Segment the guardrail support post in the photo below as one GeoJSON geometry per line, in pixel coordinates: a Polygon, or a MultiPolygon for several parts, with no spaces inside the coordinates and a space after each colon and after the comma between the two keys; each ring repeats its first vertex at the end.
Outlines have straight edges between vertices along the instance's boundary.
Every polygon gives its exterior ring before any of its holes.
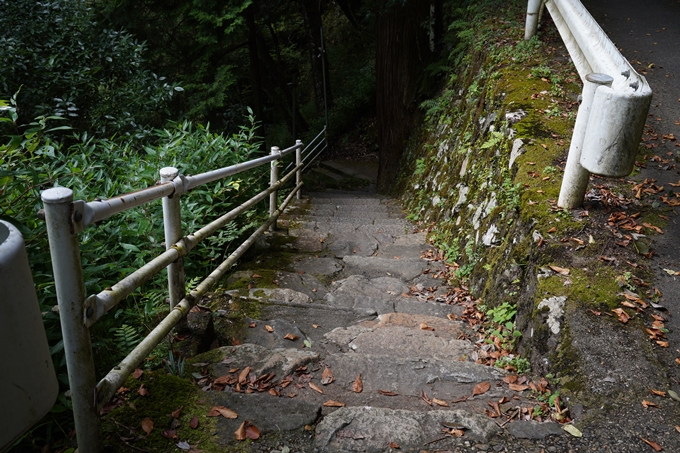
{"type": "MultiPolygon", "coordinates": [[[[167,197],[162,198],[163,217],[165,237],[166,251],[168,249],[182,238],[180,195],[173,194],[167,197]]],[[[168,279],[169,299],[170,311],[185,297],[185,278],[184,273],[183,256],[173,263],[168,266],[168,279]]],[[[171,167],[165,167],[160,170],[161,183],[172,181],[177,177],[179,173],[178,169],[171,167]]]]}
{"type": "Polygon", "coordinates": [[[83,303],[85,298],[85,292],[77,234],[73,233],[73,222],[72,215],[77,215],[72,212],[73,193],[71,189],[59,187],[46,190],[40,195],[43,201],[59,311],[76,431],[79,451],[97,453],[103,450],[100,419],[94,405],[95,393],[95,371],[89,331],[84,323],[83,303]]]}
{"type": "Polygon", "coordinates": [[[528,0],[527,13],[525,29],[525,35],[524,39],[529,40],[536,34],[538,27],[539,22],[542,15],[543,4],[543,0],[528,0]]]}
{"type": "MultiPolygon", "coordinates": [[[[296,140],[296,155],[295,153],[296,158],[295,162],[296,167],[299,167],[302,161],[301,157],[302,149],[303,144],[301,140],[296,140]]],[[[300,167],[296,173],[296,186],[300,185],[302,181],[302,170],[300,167]]],[[[301,190],[297,190],[296,198],[299,202],[301,199],[301,190]]]]}
{"type": "Polygon", "coordinates": [[[572,209],[581,205],[585,196],[589,179],[590,173],[580,165],[580,158],[591,109],[596,90],[600,86],[611,86],[613,78],[605,74],[594,73],[586,75],[582,95],[582,101],[578,111],[566,164],[557,206],[567,209],[572,209]]]}
{"type": "MultiPolygon", "coordinates": [[[[271,162],[270,179],[270,187],[274,185],[278,180],[278,167],[279,161],[278,159],[271,162]]],[[[270,195],[270,204],[269,208],[270,218],[274,216],[278,207],[277,204],[277,191],[273,191],[270,195]]],[[[281,154],[279,147],[271,147],[271,155],[281,154]]],[[[270,226],[270,231],[274,231],[276,227],[275,223],[270,226]]]]}

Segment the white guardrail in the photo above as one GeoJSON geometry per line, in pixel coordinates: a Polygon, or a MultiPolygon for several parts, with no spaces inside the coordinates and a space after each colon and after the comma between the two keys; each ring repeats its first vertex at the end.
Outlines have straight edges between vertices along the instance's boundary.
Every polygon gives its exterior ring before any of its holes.
{"type": "Polygon", "coordinates": [[[270,155],[235,165],[192,176],[179,175],[177,168],[167,167],[160,170],[161,184],[106,200],[90,201],[73,201],[73,190],[61,187],[49,189],[41,194],[46,222],[63,338],[79,451],[86,453],[100,453],[103,449],[99,410],[115,393],[134,370],[203,296],[236,262],[251,245],[268,229],[273,229],[277,218],[296,194],[300,199],[301,172],[328,146],[325,127],[305,149],[299,139],[293,147],[283,150],[273,146],[270,155]],[[140,206],[162,198],[166,251],[109,288],[86,299],[77,233],[88,227],[117,213],[140,206]],[[168,269],[170,312],[138,346],[100,381],[96,384],[94,361],[90,340],[90,327],[107,312],[164,268],[168,269]],[[246,202],[195,232],[186,236],[182,236],[180,201],[181,195],[200,185],[209,183],[267,163],[271,165],[270,186],[246,202]],[[189,294],[185,294],[183,259],[195,246],[268,196],[270,204],[270,217],[259,228],[189,294]],[[277,206],[277,191],[295,175],[296,185],[280,206],[277,206]],[[279,159],[294,152],[295,158],[288,173],[279,180],[279,159]]]}
{"type": "Polygon", "coordinates": [[[543,8],[547,8],[569,52],[584,85],[581,104],[577,115],[558,202],[559,207],[571,209],[580,206],[584,200],[590,173],[604,176],[617,177],[626,176],[632,172],[637,152],[652,96],[652,91],[644,77],[637,73],[628,61],[624,58],[599,25],[579,0],[528,0],[525,39],[530,39],[535,35],[543,8]]]}

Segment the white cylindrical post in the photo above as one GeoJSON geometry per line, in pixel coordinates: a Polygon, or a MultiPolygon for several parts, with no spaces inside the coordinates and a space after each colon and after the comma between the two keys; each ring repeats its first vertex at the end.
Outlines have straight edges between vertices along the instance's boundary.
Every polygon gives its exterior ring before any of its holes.
{"type": "Polygon", "coordinates": [[[49,412],[57,397],[59,388],[51,357],[42,317],[23,237],[17,228],[8,222],[0,220],[0,291],[3,296],[0,300],[0,344],[4,345],[0,351],[0,385],[5,409],[0,414],[0,450],[5,451],[24,433],[49,412]]]}
{"type": "MultiPolygon", "coordinates": [[[[303,144],[301,140],[296,140],[296,158],[295,162],[296,167],[299,167],[302,161],[301,157],[302,149],[303,144]]],[[[302,181],[302,170],[303,169],[299,168],[296,173],[296,186],[300,185],[302,181]]],[[[296,198],[299,202],[301,198],[301,190],[297,190],[296,198]]]]}
{"type": "Polygon", "coordinates": [[[527,13],[525,28],[525,40],[529,40],[536,34],[538,27],[539,19],[541,11],[543,4],[543,0],[528,0],[527,13]]]}
{"type": "MultiPolygon", "coordinates": [[[[163,217],[165,237],[166,251],[168,249],[182,238],[180,195],[173,194],[167,197],[162,198],[163,217]]],[[[168,265],[168,280],[169,298],[170,310],[185,297],[185,281],[184,274],[183,257],[179,257],[176,261],[168,265]]],[[[171,167],[165,167],[160,170],[161,183],[172,181],[177,177],[179,173],[178,169],[171,167]]]]}
{"type": "Polygon", "coordinates": [[[585,196],[589,179],[590,173],[581,166],[580,159],[592,104],[598,86],[611,86],[613,78],[605,74],[594,73],[587,75],[582,94],[582,101],[579,107],[570,146],[558,201],[558,206],[567,209],[572,209],[581,205],[585,196]]]}
{"type": "MultiPolygon", "coordinates": [[[[278,165],[279,161],[278,159],[271,162],[270,177],[270,187],[274,185],[278,180],[278,165]]],[[[270,218],[274,216],[276,212],[277,208],[277,191],[273,191],[270,195],[270,204],[269,208],[270,218]]],[[[280,149],[277,147],[271,147],[271,155],[280,155],[280,149]]],[[[276,227],[275,228],[275,224],[271,224],[270,231],[274,231],[276,227]]]]}
{"type": "Polygon", "coordinates": [[[97,453],[103,450],[100,419],[94,405],[95,371],[89,331],[84,323],[83,303],[85,298],[85,293],[77,234],[72,233],[72,210],[73,192],[66,188],[53,188],[44,191],[41,195],[43,201],[52,263],[66,360],[79,451],[97,453]]]}

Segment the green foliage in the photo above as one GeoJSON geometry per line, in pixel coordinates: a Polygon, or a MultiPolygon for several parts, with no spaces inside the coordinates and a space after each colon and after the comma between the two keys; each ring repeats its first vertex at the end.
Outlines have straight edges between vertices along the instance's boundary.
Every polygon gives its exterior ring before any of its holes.
{"type": "Polygon", "coordinates": [[[504,369],[508,367],[514,367],[519,375],[524,374],[531,372],[531,366],[528,360],[524,358],[517,356],[501,356],[493,365],[498,368],[504,369]]]}
{"type": "Polygon", "coordinates": [[[502,348],[508,351],[514,350],[515,342],[523,335],[520,331],[516,329],[516,325],[514,319],[517,312],[517,305],[505,302],[495,308],[479,307],[480,311],[484,312],[487,318],[487,322],[488,326],[486,331],[485,340],[488,343],[493,343],[495,338],[500,341],[502,348]]]}
{"type": "Polygon", "coordinates": [[[169,374],[182,378],[184,377],[184,371],[185,359],[182,357],[176,359],[172,350],[168,351],[168,359],[165,363],[165,367],[169,374]]]}
{"type": "Polygon", "coordinates": [[[161,126],[169,111],[169,103],[182,88],[167,81],[145,68],[145,46],[123,30],[117,31],[104,28],[96,22],[88,2],[81,0],[53,0],[38,2],[27,0],[0,0],[0,59],[3,63],[3,69],[0,73],[0,98],[7,99],[21,88],[19,122],[25,123],[38,116],[59,116],[65,119],[68,125],[100,134],[120,134],[140,137],[150,132],[150,126],[161,126]]]}
{"type": "Polygon", "coordinates": [[[133,350],[142,339],[142,338],[136,328],[124,323],[123,325],[111,328],[110,331],[117,350],[119,350],[122,355],[126,355],[133,350]]]}

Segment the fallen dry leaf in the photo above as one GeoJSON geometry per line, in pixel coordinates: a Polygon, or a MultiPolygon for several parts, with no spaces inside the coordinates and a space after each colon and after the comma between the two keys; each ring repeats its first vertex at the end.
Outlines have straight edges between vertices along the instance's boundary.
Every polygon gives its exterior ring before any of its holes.
{"type": "Polygon", "coordinates": [[[260,436],[260,432],[258,428],[247,420],[246,419],[239,427],[235,432],[236,440],[241,441],[245,440],[247,438],[254,440],[257,440],[260,436]]]}
{"type": "Polygon", "coordinates": [[[522,392],[525,390],[529,389],[529,387],[528,385],[510,384],[509,383],[509,388],[514,391],[521,392],[522,392]]]}
{"type": "Polygon", "coordinates": [[[322,394],[324,393],[322,389],[312,382],[309,382],[308,384],[310,388],[319,393],[322,394]]]}
{"type": "Polygon", "coordinates": [[[421,390],[421,399],[431,406],[432,405],[432,401],[424,391],[425,390],[421,390]]]}
{"type": "Polygon", "coordinates": [[[480,395],[486,393],[490,388],[490,383],[488,382],[482,382],[475,385],[475,386],[473,390],[472,396],[480,395]]]}
{"type": "Polygon", "coordinates": [[[171,413],[172,418],[177,419],[178,419],[181,413],[183,406],[181,406],[181,407],[171,413]]]}
{"type": "Polygon", "coordinates": [[[651,392],[656,395],[659,396],[664,397],[666,396],[666,392],[665,391],[657,390],[652,389],[651,392]]]}
{"type": "Polygon", "coordinates": [[[353,383],[352,386],[352,390],[357,393],[361,393],[363,390],[363,384],[361,379],[361,375],[359,374],[356,379],[353,383]]]}
{"type": "Polygon", "coordinates": [[[329,400],[325,402],[324,401],[323,406],[328,407],[344,407],[345,405],[344,403],[337,401],[331,400],[329,400]]]}
{"type": "Polygon", "coordinates": [[[656,404],[652,402],[647,400],[643,400],[641,403],[644,408],[654,407],[658,408],[660,407],[656,404]]]}
{"type": "Polygon", "coordinates": [[[334,376],[330,369],[327,367],[325,367],[322,373],[322,377],[321,381],[322,385],[327,385],[333,382],[334,380],[334,376]]]}
{"type": "Polygon", "coordinates": [[[143,370],[136,368],[133,372],[133,374],[132,374],[135,379],[139,379],[143,374],[143,370]]]}
{"type": "Polygon", "coordinates": [[[144,432],[148,435],[150,434],[154,427],[154,423],[149,417],[145,417],[141,422],[141,426],[144,432]]]}
{"type": "Polygon", "coordinates": [[[620,322],[624,323],[624,324],[628,322],[630,318],[630,314],[629,316],[622,308],[618,308],[612,310],[617,316],[620,322]]]}
{"type": "Polygon", "coordinates": [[[239,416],[237,413],[229,409],[224,406],[214,406],[205,416],[212,417],[216,417],[221,415],[228,419],[235,419],[239,416]]]}
{"type": "Polygon", "coordinates": [[[176,430],[172,429],[166,429],[161,433],[163,437],[170,439],[176,439],[177,437],[177,435],[176,430]]]}
{"type": "Polygon", "coordinates": [[[247,326],[250,328],[255,328],[256,326],[256,322],[252,322],[247,326]]]}
{"type": "Polygon", "coordinates": [[[651,446],[654,450],[658,452],[663,450],[663,448],[657,443],[653,441],[648,440],[644,438],[641,438],[641,440],[651,446]]]}
{"type": "Polygon", "coordinates": [[[273,333],[274,332],[274,328],[273,327],[269,325],[265,325],[265,329],[270,333],[273,333]]]}
{"type": "Polygon", "coordinates": [[[554,271],[555,272],[562,275],[568,275],[570,274],[570,270],[568,268],[564,268],[557,266],[549,265],[548,267],[554,271]]]}
{"type": "Polygon", "coordinates": [[[284,338],[285,339],[292,341],[294,341],[300,338],[298,335],[294,335],[294,334],[289,333],[285,335],[284,338]]]}
{"type": "Polygon", "coordinates": [[[390,442],[389,447],[392,449],[400,449],[400,446],[394,442],[390,442]]]}
{"type": "Polygon", "coordinates": [[[238,383],[240,384],[244,384],[247,382],[248,376],[250,372],[253,369],[249,366],[245,368],[239,373],[238,379],[238,383]]]}
{"type": "Polygon", "coordinates": [[[189,426],[193,429],[197,429],[197,428],[199,425],[199,421],[197,416],[195,414],[190,421],[189,424],[189,426]]]}
{"type": "Polygon", "coordinates": [[[316,329],[320,327],[320,325],[316,324],[312,324],[313,328],[316,329]]]}
{"type": "Polygon", "coordinates": [[[518,377],[517,375],[508,375],[503,378],[503,381],[508,384],[513,384],[517,381],[518,377]]]}
{"type": "Polygon", "coordinates": [[[378,394],[379,393],[384,396],[396,396],[399,394],[397,393],[392,391],[384,390],[378,390],[378,394]]]}
{"type": "Polygon", "coordinates": [[[448,403],[447,403],[443,400],[437,398],[433,398],[432,401],[435,404],[439,406],[445,407],[449,407],[448,403]]]}
{"type": "Polygon", "coordinates": [[[138,393],[139,395],[144,397],[149,395],[149,391],[148,390],[145,386],[144,384],[141,384],[138,390],[138,393]]]}
{"type": "Polygon", "coordinates": [[[430,326],[428,326],[426,322],[421,322],[419,328],[422,330],[432,331],[436,330],[432,327],[430,326]]]}

